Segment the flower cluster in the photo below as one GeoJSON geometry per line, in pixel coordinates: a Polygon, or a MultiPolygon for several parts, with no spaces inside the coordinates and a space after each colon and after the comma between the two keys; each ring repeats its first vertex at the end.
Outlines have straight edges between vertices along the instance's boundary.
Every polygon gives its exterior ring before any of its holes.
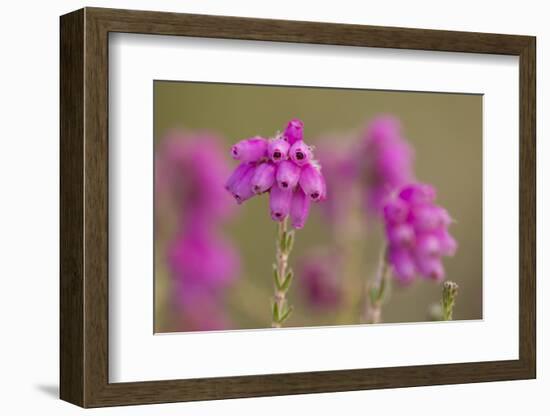
{"type": "Polygon", "coordinates": [[[392,197],[386,203],[383,208],[388,242],[388,248],[387,259],[391,265],[395,276],[401,283],[410,283],[417,274],[439,281],[444,278],[444,268],[440,257],[454,255],[458,244],[449,233],[448,228],[452,221],[447,211],[434,203],[436,195],[435,189],[431,186],[426,184],[411,184],[403,187],[392,197]]]}
{"type": "Polygon", "coordinates": [[[380,214],[387,198],[397,189],[414,181],[413,166],[414,151],[403,137],[400,123],[396,118],[389,116],[379,116],[371,121],[364,136],[363,149],[358,154],[361,159],[360,164],[365,162],[366,170],[365,174],[367,182],[366,193],[366,204],[370,212],[380,214]]]}
{"type": "Polygon", "coordinates": [[[326,184],[319,164],[314,158],[312,148],[303,141],[303,125],[302,121],[295,119],[289,122],[284,132],[271,139],[257,136],[239,141],[231,149],[232,157],[241,162],[226,182],[226,188],[234,197],[239,204],[257,195],[269,192],[271,217],[275,221],[282,221],[289,216],[294,228],[302,228],[307,220],[311,201],[320,201],[326,199],[326,184]]]}
{"type": "Polygon", "coordinates": [[[239,257],[235,248],[221,236],[218,230],[220,226],[231,214],[233,205],[231,199],[222,188],[229,171],[229,167],[226,162],[220,138],[208,133],[186,133],[175,131],[168,134],[161,142],[156,157],[156,193],[155,200],[163,205],[156,213],[164,218],[168,217],[166,210],[167,205],[174,213],[175,232],[170,232],[167,248],[167,264],[172,280],[172,291],[173,301],[186,330],[202,330],[225,329],[229,324],[224,314],[222,298],[224,291],[237,277],[239,269],[239,257]]]}
{"type": "Polygon", "coordinates": [[[239,268],[239,257],[234,247],[208,228],[199,223],[182,231],[171,243],[168,249],[168,266],[173,278],[173,292],[177,306],[180,310],[187,330],[204,330],[227,329],[229,325],[222,306],[222,298],[223,290],[233,282],[239,268]]]}

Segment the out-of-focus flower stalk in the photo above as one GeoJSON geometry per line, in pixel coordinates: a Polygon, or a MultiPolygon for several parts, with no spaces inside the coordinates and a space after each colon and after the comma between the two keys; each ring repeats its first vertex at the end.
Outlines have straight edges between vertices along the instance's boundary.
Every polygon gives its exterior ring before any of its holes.
{"type": "Polygon", "coordinates": [[[442,318],[445,321],[449,321],[453,319],[453,311],[455,304],[456,298],[458,294],[458,284],[452,281],[447,281],[443,283],[442,300],[442,311],[443,309],[442,318]]]}
{"type": "Polygon", "coordinates": [[[380,258],[377,273],[374,281],[367,283],[366,288],[365,305],[361,321],[364,323],[375,324],[382,322],[382,305],[387,302],[390,293],[391,275],[391,269],[388,260],[388,249],[385,247],[380,258]]]}
{"type": "Polygon", "coordinates": [[[278,236],[276,244],[276,263],[273,264],[274,276],[274,297],[272,307],[272,328],[280,328],[285,321],[290,317],[293,308],[288,304],[286,296],[292,282],[293,276],[293,271],[288,266],[288,259],[294,243],[294,231],[287,231],[287,218],[278,223],[278,236]]]}

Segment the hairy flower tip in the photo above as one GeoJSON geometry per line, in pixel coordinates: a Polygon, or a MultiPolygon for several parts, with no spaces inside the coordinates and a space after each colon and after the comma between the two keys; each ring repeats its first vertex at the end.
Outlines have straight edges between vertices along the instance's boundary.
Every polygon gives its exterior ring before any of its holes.
{"type": "Polygon", "coordinates": [[[291,159],[295,164],[299,166],[303,166],[311,162],[312,157],[312,153],[310,147],[305,144],[303,140],[295,142],[290,148],[289,155],[291,159]]]}
{"type": "Polygon", "coordinates": [[[275,163],[280,163],[288,158],[288,153],[290,145],[287,141],[281,138],[277,138],[269,140],[267,148],[267,154],[268,158],[275,163]]]}
{"type": "Polygon", "coordinates": [[[267,163],[262,163],[255,167],[254,173],[251,181],[252,191],[256,194],[260,194],[265,192],[269,190],[273,185],[275,181],[276,173],[276,167],[271,162],[265,162],[267,163]]]}
{"type": "Polygon", "coordinates": [[[456,240],[449,234],[448,229],[452,221],[446,209],[435,204],[435,190],[432,186],[424,184],[408,184],[401,189],[392,197],[388,200],[384,207],[384,215],[389,251],[388,259],[391,265],[395,276],[400,282],[405,283],[411,282],[416,274],[438,281],[444,279],[445,271],[442,261],[442,256],[453,256],[457,248],[456,240]]]}
{"type": "Polygon", "coordinates": [[[375,213],[380,213],[388,197],[394,192],[414,179],[413,168],[414,153],[410,145],[402,135],[400,123],[396,118],[389,116],[379,116],[371,121],[366,131],[362,149],[358,152],[358,156],[365,167],[364,177],[367,178],[366,199],[368,210],[375,213]]]}
{"type": "Polygon", "coordinates": [[[290,161],[282,161],[278,166],[276,176],[276,180],[278,185],[281,189],[288,190],[293,190],[296,186],[300,178],[301,171],[300,167],[290,161]]]}
{"type": "Polygon", "coordinates": [[[290,213],[291,224],[293,228],[299,229],[303,228],[307,219],[309,214],[311,201],[305,194],[302,189],[298,187],[293,193],[291,202],[290,213]]]}
{"type": "Polygon", "coordinates": [[[255,136],[255,137],[247,139],[242,140],[232,146],[231,153],[233,158],[242,162],[255,162],[261,159],[266,156],[267,152],[268,141],[266,139],[259,136],[255,136]]]}
{"type": "Polygon", "coordinates": [[[306,195],[314,201],[320,201],[326,197],[326,184],[324,179],[321,173],[319,168],[311,164],[310,164],[303,167],[301,173],[299,181],[300,186],[306,195]]]}
{"type": "Polygon", "coordinates": [[[341,257],[330,252],[318,251],[313,251],[298,261],[298,266],[299,286],[301,293],[308,305],[314,309],[321,310],[333,310],[339,307],[342,301],[343,290],[341,277],[342,265],[342,261],[341,257]]]}
{"type": "Polygon", "coordinates": [[[304,123],[299,119],[292,119],[288,124],[284,132],[284,136],[291,145],[298,141],[303,140],[303,131],[304,123]]]}
{"type": "Polygon", "coordinates": [[[277,186],[273,186],[270,191],[270,201],[269,199],[270,206],[271,216],[274,221],[283,221],[289,214],[292,200],[293,192],[290,190],[284,190],[277,186]]]}

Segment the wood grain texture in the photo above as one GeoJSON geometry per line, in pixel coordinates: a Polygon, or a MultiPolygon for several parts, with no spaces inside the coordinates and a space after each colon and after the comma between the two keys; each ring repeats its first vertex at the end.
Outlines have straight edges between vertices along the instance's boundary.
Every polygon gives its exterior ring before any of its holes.
{"type": "Polygon", "coordinates": [[[522,379],[536,377],[535,288],[536,211],[535,176],[535,38],[523,36],[287,21],[108,9],[86,8],[61,17],[61,398],[84,407],[90,407],[312,393],[522,379]],[[355,46],[514,55],[520,57],[520,280],[520,339],[518,360],[351,370],[127,383],[109,383],[108,377],[108,48],[108,32],[114,32],[355,46]]]}
{"type": "Polygon", "coordinates": [[[60,26],[60,185],[60,398],[82,406],[85,402],[83,389],[85,370],[83,358],[84,342],[84,320],[83,307],[84,301],[83,278],[84,233],[83,220],[84,213],[82,208],[84,195],[83,178],[84,159],[83,154],[84,120],[83,108],[84,102],[84,80],[83,76],[84,62],[84,12],[80,10],[61,19],[60,26]]]}

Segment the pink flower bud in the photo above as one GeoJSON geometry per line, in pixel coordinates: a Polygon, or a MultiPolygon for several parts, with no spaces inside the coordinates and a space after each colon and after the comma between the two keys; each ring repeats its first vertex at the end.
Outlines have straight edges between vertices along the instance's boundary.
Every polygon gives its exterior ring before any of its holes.
{"type": "Polygon", "coordinates": [[[393,267],[393,271],[396,277],[400,283],[405,284],[410,283],[414,278],[416,273],[416,269],[415,265],[414,260],[410,253],[407,249],[391,248],[389,252],[389,260],[393,267]]]}
{"type": "Polygon", "coordinates": [[[411,204],[419,204],[430,203],[434,201],[436,197],[436,193],[435,189],[431,186],[427,184],[413,184],[403,187],[399,193],[399,198],[411,204]]]}
{"type": "Polygon", "coordinates": [[[412,208],[412,219],[415,229],[422,232],[430,231],[442,227],[447,227],[451,222],[450,216],[444,208],[434,205],[417,205],[412,208]]]}
{"type": "Polygon", "coordinates": [[[392,246],[403,247],[409,247],[413,245],[415,240],[415,235],[414,230],[409,224],[402,223],[396,224],[388,225],[387,230],[388,240],[392,246]]]}
{"type": "Polygon", "coordinates": [[[441,228],[434,231],[434,235],[438,238],[440,246],[441,254],[447,256],[454,256],[456,252],[458,245],[456,241],[448,232],[445,228],[441,228]]]}
{"type": "Polygon", "coordinates": [[[386,203],[386,204],[383,208],[384,213],[384,217],[387,222],[391,224],[396,224],[404,222],[407,218],[409,211],[407,204],[402,201],[398,199],[392,199],[386,203]]]}
{"type": "Polygon", "coordinates": [[[274,221],[282,221],[289,215],[290,209],[293,192],[289,190],[283,190],[277,186],[273,186],[270,191],[270,206],[271,216],[274,221]]]}
{"type": "Polygon", "coordinates": [[[282,161],[279,165],[277,169],[276,178],[278,186],[283,189],[288,190],[293,190],[296,186],[300,178],[300,167],[299,167],[290,161],[282,161]]]}
{"type": "Polygon", "coordinates": [[[441,251],[441,245],[439,239],[435,235],[431,234],[423,234],[418,237],[416,244],[416,250],[418,254],[422,256],[431,257],[440,255],[441,251]]]}
{"type": "Polygon", "coordinates": [[[260,194],[269,190],[272,186],[275,181],[275,175],[276,169],[274,165],[269,162],[265,162],[267,163],[262,163],[255,168],[253,177],[251,181],[252,191],[257,194],[260,194]]]}
{"type": "Polygon", "coordinates": [[[288,152],[290,145],[286,140],[282,139],[273,139],[268,142],[267,152],[268,156],[274,163],[278,163],[288,158],[288,152]]]}
{"type": "Polygon", "coordinates": [[[299,229],[303,228],[309,214],[310,205],[311,203],[309,198],[305,194],[301,188],[297,188],[293,193],[291,202],[290,213],[291,223],[294,228],[299,229]]]}
{"type": "Polygon", "coordinates": [[[241,163],[232,173],[226,182],[225,187],[225,189],[231,192],[232,192],[232,189],[237,182],[241,180],[241,178],[245,175],[247,171],[253,167],[252,164],[246,163],[241,163]]]}
{"type": "Polygon", "coordinates": [[[242,140],[232,146],[231,151],[233,158],[242,162],[253,162],[257,161],[266,156],[267,148],[267,140],[259,136],[254,137],[249,139],[242,140]]]}
{"type": "Polygon", "coordinates": [[[285,130],[284,135],[288,141],[291,145],[298,141],[303,140],[303,122],[298,119],[292,119],[288,124],[285,130]]]}
{"type": "Polygon", "coordinates": [[[311,161],[312,153],[310,147],[301,140],[294,143],[290,148],[289,152],[289,156],[293,162],[299,166],[303,166],[311,161]]]}
{"type": "Polygon", "coordinates": [[[322,176],[318,168],[310,164],[303,167],[300,176],[299,183],[301,187],[305,194],[309,196],[313,201],[318,201],[322,199],[326,193],[326,185],[322,176]]]}
{"type": "Polygon", "coordinates": [[[445,273],[441,258],[436,256],[432,257],[419,256],[416,260],[416,264],[420,274],[431,279],[439,281],[443,280],[445,273]]]}
{"type": "Polygon", "coordinates": [[[254,175],[255,169],[252,167],[246,171],[239,180],[234,183],[230,190],[237,202],[240,204],[255,195],[252,189],[252,179],[254,175]]]}

